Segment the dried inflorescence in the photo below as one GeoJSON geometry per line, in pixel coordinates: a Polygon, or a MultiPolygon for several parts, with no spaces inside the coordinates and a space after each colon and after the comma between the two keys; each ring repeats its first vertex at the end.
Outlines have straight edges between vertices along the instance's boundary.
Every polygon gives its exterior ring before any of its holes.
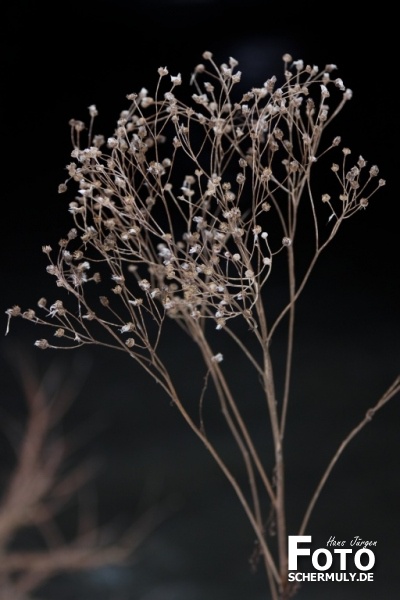
{"type": "MultiPolygon", "coordinates": [[[[334,238],[343,222],[368,205],[371,196],[385,183],[375,165],[369,166],[363,156],[353,157],[338,135],[322,147],[322,135],[353,95],[335,75],[336,65],[308,66],[286,54],[282,79],[272,77],[243,95],[237,60],[218,66],[209,51],[203,54],[205,62],[194,69],[187,94],[181,74],[169,77],[168,69],[161,66],[154,98],[145,88],[127,97],[131,104],[120,114],[114,133],[107,138],[93,133],[97,107],[89,106],[90,126],[76,120],[70,121],[73,147],[67,180],[59,186],[60,193],[72,188],[77,195],[69,205],[74,224],[54,255],[50,246],[42,247],[49,260],[47,270],[61,290],[56,300],[39,299],[38,309],[22,311],[18,305],[7,310],[8,319],[18,316],[52,328],[54,336],[35,341],[40,349],[99,344],[126,352],[155,379],[221,469],[238,498],[258,543],[273,600],[288,600],[296,591],[288,581],[284,440],[291,385],[296,303],[322,251],[334,238]],[[178,391],[180,374],[169,367],[159,344],[166,316],[175,319],[196,345],[204,362],[204,382],[194,406],[195,385],[184,397],[178,391]],[[224,423],[243,462],[246,478],[231,453],[226,455],[205,426],[204,402],[211,385],[224,423]],[[253,436],[254,414],[240,395],[254,373],[260,385],[269,438],[261,452],[253,436]],[[209,323],[213,329],[222,330],[245,363],[243,387],[238,388],[225,365],[224,354],[214,347],[214,336],[209,336],[209,323]],[[282,271],[286,293],[275,299],[265,293],[266,283],[282,271]],[[278,327],[285,320],[284,342],[272,356],[270,346],[278,327]],[[242,336],[234,324],[244,322],[252,341],[242,336]]],[[[344,440],[325,471],[305,513],[299,532],[304,533],[320,491],[345,446],[366,424],[365,418],[344,440]]],[[[377,411],[400,390],[398,378],[373,408],[377,411]]],[[[171,361],[180,363],[175,352],[171,361]]]]}
{"type": "MultiPolygon", "coordinates": [[[[116,337],[124,337],[127,348],[148,346],[149,340],[143,322],[149,312],[160,324],[165,314],[185,320],[213,319],[218,330],[224,327],[230,318],[241,316],[254,328],[253,307],[271,273],[276,254],[295,244],[297,214],[301,200],[310,205],[317,253],[323,245],[320,221],[330,219],[329,240],[342,221],[368,205],[368,199],[384,181],[377,179],[378,167],[369,167],[361,156],[352,164],[348,147],[340,150],[341,140],[336,136],[326,148],[320,149],[321,133],[353,95],[340,78],[333,77],[336,65],[328,65],[322,70],[285,55],[282,83],[275,76],[243,95],[234,88],[242,80],[236,59],[217,67],[210,52],[203,53],[208,65],[200,64],[194,70],[191,81],[196,90],[187,101],[179,99],[177,89],[183,82],[181,75],[171,77],[169,90],[160,92],[169,72],[165,66],[158,69],[159,81],[154,99],[146,89],[128,96],[130,106],[120,114],[115,131],[108,139],[92,133],[97,110],[94,105],[89,107],[90,125],[71,119],[74,161],[67,166],[68,178],[58,189],[63,193],[73,181],[77,188],[77,197],[68,205],[76,225],[61,242],[57,258],[52,260],[49,245],[42,249],[50,257],[49,273],[55,277],[57,286],[71,292],[78,301],[78,311],[66,309],[60,299],[48,307],[42,298],[39,304],[45,316],[15,307],[7,311],[8,317],[19,315],[31,320],[52,323],[55,336],[79,345],[92,340],[88,321],[99,320],[116,337]],[[332,190],[314,199],[310,181],[319,158],[329,151],[336,151],[338,158],[332,165],[332,190]],[[87,283],[104,283],[102,294],[87,290],[87,283]],[[82,145],[82,137],[88,131],[87,145],[82,145]]],[[[42,339],[35,342],[40,349],[58,345],[42,339]]]]}

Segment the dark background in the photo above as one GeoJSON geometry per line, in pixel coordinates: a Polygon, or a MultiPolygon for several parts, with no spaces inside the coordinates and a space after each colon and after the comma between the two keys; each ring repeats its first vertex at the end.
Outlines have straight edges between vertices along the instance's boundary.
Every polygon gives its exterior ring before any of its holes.
{"type": "MultiPolygon", "coordinates": [[[[235,57],[249,89],[281,70],[281,57],[286,51],[310,64],[337,63],[339,75],[355,96],[337,120],[335,129],[356,156],[361,154],[372,164],[377,164],[388,185],[341,232],[316,269],[306,295],[299,305],[299,341],[296,350],[296,389],[290,415],[287,448],[291,523],[295,534],[305,502],[336,446],[399,373],[399,281],[398,106],[395,84],[397,57],[391,12],[383,2],[372,11],[350,12],[347,5],[306,2],[298,3],[222,0],[112,0],[46,3],[17,0],[2,6],[1,98],[2,160],[1,311],[17,303],[23,308],[34,307],[39,297],[55,293],[40,246],[55,243],[71,228],[66,197],[56,193],[70,155],[69,118],[87,120],[87,107],[94,103],[100,111],[98,132],[110,134],[128,93],[155,85],[159,65],[187,78],[205,50],[211,50],[219,63],[235,57]]],[[[18,380],[7,358],[10,348],[25,353],[34,360],[41,374],[55,360],[69,375],[75,363],[90,365],[74,418],[95,423],[101,430],[87,450],[100,460],[99,502],[105,518],[118,514],[123,524],[135,519],[145,507],[160,502],[171,508],[171,513],[141,547],[129,567],[58,579],[46,591],[48,598],[86,600],[258,600],[267,597],[263,574],[251,572],[248,563],[253,538],[235,497],[214,464],[154,384],[125,358],[94,349],[54,356],[32,348],[33,340],[46,335],[24,321],[16,321],[4,342],[1,359],[1,390],[7,407],[20,396],[18,380]]],[[[397,599],[399,594],[399,397],[383,409],[353,443],[337,465],[308,527],[318,547],[332,535],[349,540],[355,535],[378,541],[374,584],[304,585],[298,600],[317,599],[397,599]]],[[[177,355],[177,372],[185,374],[189,394],[191,370],[197,375],[195,356],[187,355],[189,363],[181,362],[180,337],[171,337],[170,352],[177,355]]],[[[252,389],[242,389],[251,398],[252,389]]]]}

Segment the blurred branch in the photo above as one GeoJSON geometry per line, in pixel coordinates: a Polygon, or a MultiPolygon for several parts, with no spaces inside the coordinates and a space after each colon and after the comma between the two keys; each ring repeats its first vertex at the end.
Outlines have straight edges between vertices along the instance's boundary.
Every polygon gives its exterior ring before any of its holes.
{"type": "Polygon", "coordinates": [[[70,374],[67,384],[63,379],[59,367],[50,367],[41,379],[28,360],[18,351],[13,351],[10,358],[24,392],[24,403],[26,410],[22,427],[14,427],[11,434],[3,429],[2,434],[7,436],[15,452],[16,460],[3,488],[0,506],[0,584],[3,600],[26,600],[34,590],[59,573],[94,569],[107,565],[121,565],[127,562],[136,548],[147,538],[150,533],[165,517],[165,511],[157,506],[147,511],[122,535],[118,535],[112,525],[100,525],[94,499],[84,491],[96,473],[95,465],[85,458],[72,460],[80,439],[75,430],[67,433],[63,430],[63,420],[82,387],[82,376],[77,373],[70,374]],[[62,512],[76,503],[78,515],[76,524],[65,533],[62,526],[62,512]],[[30,536],[36,541],[29,541],[29,549],[20,541],[23,534],[30,536]]]}

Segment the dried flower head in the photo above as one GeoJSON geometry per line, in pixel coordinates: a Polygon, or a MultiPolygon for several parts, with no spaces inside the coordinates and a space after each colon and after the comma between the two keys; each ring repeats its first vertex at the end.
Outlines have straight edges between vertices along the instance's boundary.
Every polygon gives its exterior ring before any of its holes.
{"type": "MultiPolygon", "coordinates": [[[[58,257],[51,259],[52,249],[47,245],[42,248],[49,258],[48,272],[56,278],[56,285],[77,300],[77,308],[69,311],[59,299],[47,309],[43,299],[39,305],[76,343],[91,339],[87,330],[90,321],[100,323],[106,331],[118,337],[130,331],[143,336],[144,347],[148,344],[144,314],[160,322],[164,315],[194,323],[211,319],[219,331],[233,318],[242,318],[249,322],[264,286],[273,273],[273,255],[281,251],[294,252],[296,213],[303,209],[302,191],[310,185],[320,155],[338,150],[338,160],[332,164],[332,186],[338,190],[322,194],[322,203],[313,207],[315,216],[329,204],[330,214],[343,219],[366,207],[371,196],[385,181],[381,179],[369,190],[370,181],[379,173],[375,165],[364,175],[367,162],[361,155],[355,165],[348,165],[350,148],[341,148],[341,137],[336,135],[330,145],[320,148],[322,132],[350,96],[342,80],[330,76],[336,65],[328,65],[321,70],[287,54],[283,55],[284,77],[271,76],[264,84],[245,93],[236,90],[241,77],[237,60],[231,57],[219,66],[215,63],[211,52],[203,52],[204,63],[196,67],[192,79],[195,92],[189,102],[178,98],[179,88],[183,86],[182,74],[169,76],[168,67],[158,67],[159,83],[154,97],[145,87],[127,97],[131,104],[120,113],[115,128],[107,137],[93,132],[98,111],[94,104],[89,106],[90,128],[75,118],[70,121],[73,134],[72,160],[67,167],[70,179],[60,185],[63,193],[72,181],[79,191],[68,207],[75,224],[65,239],[60,240],[58,257]],[[103,286],[99,298],[93,289],[95,283],[103,286]],[[110,312],[107,317],[98,311],[99,306],[110,312]],[[89,275],[92,263],[96,265],[96,273],[89,275]],[[83,144],[83,132],[89,137],[83,144]]],[[[329,233],[320,226],[317,216],[313,222],[315,238],[320,245],[329,233]]],[[[23,313],[24,318],[38,321],[35,313],[30,310],[23,313]]],[[[7,316],[17,316],[13,309],[7,316]]],[[[321,222],[329,216],[323,213],[321,222]]]]}

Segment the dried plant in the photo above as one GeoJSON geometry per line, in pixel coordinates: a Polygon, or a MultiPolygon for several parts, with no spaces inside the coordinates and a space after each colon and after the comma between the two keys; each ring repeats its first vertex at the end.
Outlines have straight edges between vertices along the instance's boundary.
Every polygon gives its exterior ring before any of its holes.
{"type": "Polygon", "coordinates": [[[12,356],[12,365],[18,365],[17,374],[24,391],[25,415],[3,415],[2,433],[16,455],[7,475],[3,466],[0,508],[0,586],[2,600],[27,600],[34,597],[56,575],[93,570],[106,566],[127,564],[137,548],[159,522],[163,511],[154,505],[120,536],[111,523],[100,525],[95,502],[81,501],[93,497],[91,489],[96,473],[95,465],[86,457],[73,458],[88,437],[75,429],[66,433],[63,423],[79,390],[79,373],[71,373],[67,382],[58,367],[51,366],[41,380],[26,357],[19,351],[12,356]],[[65,513],[72,508],[79,513],[75,524],[66,526],[65,513]]]}
{"type": "MultiPolygon", "coordinates": [[[[54,257],[51,246],[42,247],[49,258],[48,272],[54,276],[61,295],[54,301],[38,300],[39,312],[12,307],[7,312],[9,318],[17,316],[51,327],[54,341],[44,337],[35,343],[40,348],[73,348],[94,343],[125,352],[157,381],[230,482],[256,537],[273,600],[285,600],[297,592],[288,579],[284,436],[290,397],[296,304],[321,254],[335,237],[344,222],[366,208],[373,194],[386,183],[361,155],[354,159],[337,135],[322,146],[323,135],[353,94],[335,74],[336,65],[310,66],[285,54],[283,78],[272,77],[243,95],[236,60],[218,66],[209,51],[190,77],[193,94],[185,96],[181,74],[169,78],[168,69],[161,67],[154,97],[145,89],[127,96],[131,104],[120,114],[115,131],[108,139],[93,133],[97,107],[89,106],[90,125],[71,119],[73,161],[67,166],[68,178],[58,189],[64,193],[71,184],[78,196],[68,206],[75,223],[54,257]],[[197,347],[204,362],[204,385],[198,389],[198,406],[179,392],[179,371],[175,380],[168,364],[168,340],[164,339],[168,318],[175,322],[197,347]],[[238,397],[222,352],[218,347],[218,335],[227,340],[246,363],[244,374],[260,386],[267,411],[270,437],[261,448],[253,437],[246,399],[238,397]],[[205,400],[212,392],[218,400],[225,422],[242,457],[247,478],[242,478],[207,429],[205,400]],[[269,281],[287,282],[287,294],[278,308],[268,292],[269,281]],[[286,337],[284,356],[272,354],[272,341],[278,335],[286,337]],[[275,536],[265,525],[273,521],[275,536]],[[282,381],[278,380],[284,361],[282,381]]],[[[400,379],[396,379],[358,426],[344,440],[323,475],[299,527],[299,535],[306,531],[313,508],[331,469],[351,439],[382,406],[400,390],[400,379]]]]}

